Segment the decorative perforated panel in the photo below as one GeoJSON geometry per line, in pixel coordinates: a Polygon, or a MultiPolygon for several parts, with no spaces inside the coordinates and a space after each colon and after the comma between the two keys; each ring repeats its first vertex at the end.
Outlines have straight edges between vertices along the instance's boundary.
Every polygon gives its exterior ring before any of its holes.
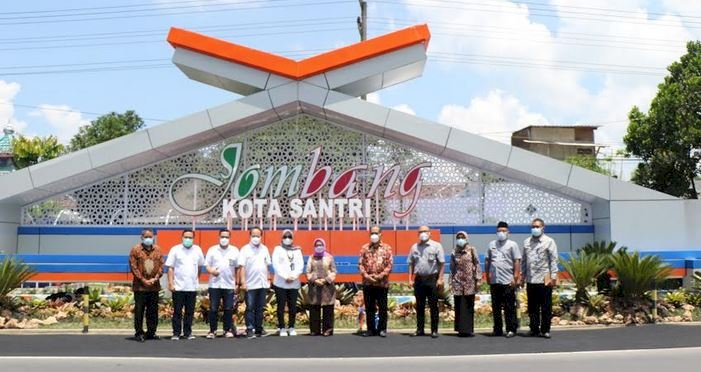
{"type": "MultiPolygon", "coordinates": [[[[308,172],[310,151],[322,145],[320,164],[331,165],[335,173],[360,164],[367,164],[370,170],[358,172],[358,190],[362,195],[368,191],[375,167],[399,165],[404,173],[412,166],[424,162],[431,162],[431,168],[424,168],[422,174],[423,184],[418,205],[407,219],[395,222],[390,212],[411,201],[394,197],[372,205],[380,213],[373,215],[371,223],[410,225],[422,224],[439,225],[492,224],[502,219],[515,224],[527,224],[537,215],[550,223],[590,223],[588,205],[541,191],[525,185],[512,183],[493,175],[407,148],[376,137],[352,131],[312,117],[302,116],[273,124],[121,176],[25,207],[23,211],[23,223],[27,225],[185,225],[195,223],[199,225],[222,225],[226,223],[218,206],[205,215],[193,217],[182,215],[173,208],[168,197],[170,187],[178,177],[187,174],[222,175],[225,170],[220,159],[220,152],[228,144],[243,143],[243,152],[239,172],[254,164],[261,164],[261,173],[268,167],[303,165],[301,178],[308,172]]],[[[233,192],[200,180],[189,178],[175,183],[172,195],[177,204],[190,209],[216,204],[222,197],[231,198],[233,192]]],[[[262,196],[263,185],[260,181],[254,192],[257,198],[268,198],[271,190],[262,196]]],[[[278,198],[280,205],[287,205],[289,198],[284,191],[278,198]]],[[[292,224],[293,220],[282,218],[277,225],[292,224]]]]}

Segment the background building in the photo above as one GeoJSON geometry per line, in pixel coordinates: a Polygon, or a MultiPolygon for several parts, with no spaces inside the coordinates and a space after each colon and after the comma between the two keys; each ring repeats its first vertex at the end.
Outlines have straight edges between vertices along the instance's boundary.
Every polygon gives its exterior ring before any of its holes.
{"type": "Polygon", "coordinates": [[[3,130],[3,134],[0,138],[0,174],[7,173],[11,172],[15,170],[14,164],[12,160],[13,155],[12,152],[12,142],[15,137],[15,132],[12,126],[8,124],[3,130]]]}
{"type": "Polygon", "coordinates": [[[529,126],[514,132],[511,138],[511,145],[518,147],[560,160],[565,160],[569,157],[579,155],[584,155],[597,156],[599,149],[604,146],[596,145],[594,132],[599,126],[587,125],[576,125],[574,126],[529,126]]]}

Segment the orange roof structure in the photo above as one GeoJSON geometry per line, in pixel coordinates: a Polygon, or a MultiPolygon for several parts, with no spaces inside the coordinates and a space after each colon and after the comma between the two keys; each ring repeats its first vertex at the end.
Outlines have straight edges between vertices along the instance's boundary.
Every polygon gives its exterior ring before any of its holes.
{"type": "Polygon", "coordinates": [[[179,28],[171,28],[167,40],[173,47],[187,49],[195,52],[264,71],[295,80],[302,80],[332,70],[395,51],[412,45],[423,44],[427,49],[430,38],[428,26],[424,24],[414,26],[324,53],[298,61],[215,38],[179,28]]]}

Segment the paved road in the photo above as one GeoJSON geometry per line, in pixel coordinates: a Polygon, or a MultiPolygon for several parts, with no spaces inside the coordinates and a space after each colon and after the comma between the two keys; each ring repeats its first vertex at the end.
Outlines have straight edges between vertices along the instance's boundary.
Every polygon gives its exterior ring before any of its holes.
{"type": "Polygon", "coordinates": [[[434,340],[427,337],[415,338],[393,333],[387,338],[363,338],[351,335],[338,335],[328,338],[305,336],[290,338],[269,337],[261,339],[226,339],[208,340],[201,338],[191,341],[151,341],[144,344],[137,343],[122,335],[18,335],[0,334],[0,356],[87,357],[142,357],[216,359],[225,358],[325,358],[439,356],[481,356],[493,354],[530,354],[622,350],[701,347],[701,325],[647,325],[649,326],[580,330],[555,331],[551,340],[518,337],[511,339],[489,337],[482,335],[467,339],[446,335],[434,340]]]}
{"type": "Polygon", "coordinates": [[[461,371],[480,372],[511,371],[566,372],[588,372],[600,370],[612,370],[624,372],[697,371],[699,366],[701,348],[665,349],[624,351],[604,351],[565,353],[523,354],[472,356],[372,358],[280,359],[183,359],[141,358],[34,358],[0,357],[3,372],[47,372],[102,371],[106,372],[131,370],[159,372],[202,371],[212,372],[251,371],[280,372],[323,370],[337,372],[355,372],[369,370],[377,370],[411,372],[450,372],[461,371]]]}

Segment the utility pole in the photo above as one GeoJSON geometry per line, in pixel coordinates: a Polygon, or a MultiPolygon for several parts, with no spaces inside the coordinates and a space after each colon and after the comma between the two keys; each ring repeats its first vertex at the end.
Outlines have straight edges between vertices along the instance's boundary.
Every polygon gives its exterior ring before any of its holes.
{"type": "MultiPolygon", "coordinates": [[[[361,15],[357,19],[357,23],[358,29],[360,36],[360,41],[365,41],[367,38],[367,0],[359,0],[359,3],[361,11],[361,15]]],[[[367,99],[367,95],[363,95],[360,97],[363,101],[367,99]]]]}

